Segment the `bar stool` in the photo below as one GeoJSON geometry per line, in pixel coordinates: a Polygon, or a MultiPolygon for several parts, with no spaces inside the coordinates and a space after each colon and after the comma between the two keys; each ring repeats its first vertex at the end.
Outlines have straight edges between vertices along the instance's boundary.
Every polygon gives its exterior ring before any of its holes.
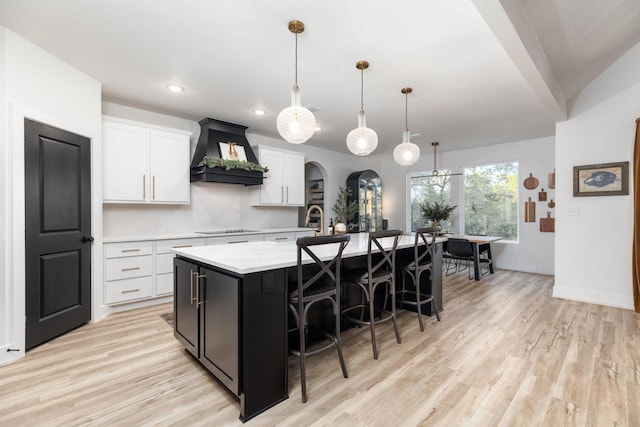
{"type": "Polygon", "coordinates": [[[350,234],[313,237],[305,237],[297,239],[297,287],[289,295],[289,305],[297,326],[288,332],[299,330],[299,351],[290,348],[290,353],[299,357],[301,377],[301,391],[303,403],[307,401],[305,360],[307,356],[313,355],[330,348],[336,345],[343,375],[346,379],[348,376],[342,352],[340,337],[340,274],[342,253],[350,238],[350,234]],[[310,351],[307,346],[307,336],[309,331],[308,314],[313,305],[322,301],[327,301],[331,304],[335,319],[335,330],[332,334],[322,329],[321,333],[327,339],[326,343],[316,346],[310,351]],[[303,264],[303,252],[309,256],[315,262],[311,264],[303,264]],[[326,256],[327,251],[331,251],[332,258],[326,262],[319,259],[326,256]],[[323,255],[318,255],[319,251],[323,255]]]}
{"type": "Polygon", "coordinates": [[[435,239],[441,227],[429,227],[416,229],[414,245],[414,255],[413,260],[402,268],[402,288],[395,293],[400,296],[400,306],[406,304],[416,306],[418,315],[420,330],[424,332],[424,327],[422,319],[422,305],[429,302],[439,322],[440,318],[437,305],[433,295],[421,292],[420,285],[420,281],[421,275],[426,272],[432,273],[432,261],[435,248],[435,239]],[[412,279],[413,289],[407,289],[405,280],[407,275],[412,279]],[[406,294],[415,297],[409,300],[405,300],[406,294]]]}
{"type": "Polygon", "coordinates": [[[369,232],[367,255],[367,269],[364,273],[360,270],[346,270],[344,276],[344,282],[354,284],[360,288],[361,294],[361,303],[347,308],[342,311],[346,319],[360,326],[368,325],[370,329],[374,359],[378,359],[378,353],[375,332],[375,325],[392,319],[397,342],[401,344],[401,340],[396,321],[395,294],[395,262],[396,250],[399,238],[402,233],[400,230],[369,232]],[[385,286],[385,297],[382,306],[376,308],[375,301],[375,292],[381,284],[385,286]],[[360,318],[355,318],[349,314],[356,309],[360,309],[360,318]],[[392,300],[389,310],[387,305],[389,294],[392,300]],[[368,310],[368,319],[364,320],[364,310],[368,310]],[[381,241],[389,237],[385,243],[381,241]]]}

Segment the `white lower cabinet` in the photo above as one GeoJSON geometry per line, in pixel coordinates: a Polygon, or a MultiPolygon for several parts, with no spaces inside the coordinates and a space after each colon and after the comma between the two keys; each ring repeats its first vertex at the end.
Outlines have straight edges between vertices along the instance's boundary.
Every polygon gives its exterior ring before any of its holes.
{"type": "Polygon", "coordinates": [[[153,280],[152,276],[107,282],[105,296],[106,304],[111,305],[149,298],[153,297],[153,280]]]}
{"type": "Polygon", "coordinates": [[[276,232],[268,233],[225,235],[208,237],[129,242],[104,243],[104,299],[106,306],[121,306],[118,310],[128,309],[125,304],[138,303],[136,307],[143,305],[152,305],[157,302],[167,302],[167,297],[173,296],[174,274],[174,254],[171,249],[197,246],[242,243],[256,241],[271,241],[294,242],[298,237],[315,235],[312,229],[308,231],[276,232]]]}
{"type": "Polygon", "coordinates": [[[104,245],[104,292],[106,305],[116,305],[148,300],[173,295],[173,255],[171,248],[201,246],[205,243],[205,238],[196,238],[194,239],[178,239],[151,241],[108,243],[104,245]]]}
{"type": "Polygon", "coordinates": [[[165,296],[173,294],[173,262],[175,254],[170,250],[174,248],[183,248],[201,246],[205,244],[205,238],[198,238],[196,239],[179,239],[156,241],[155,246],[155,296],[165,296]]]}
{"type": "Polygon", "coordinates": [[[124,243],[106,244],[104,248],[105,303],[108,305],[117,304],[124,302],[150,298],[153,294],[153,242],[125,242],[124,243]]]}

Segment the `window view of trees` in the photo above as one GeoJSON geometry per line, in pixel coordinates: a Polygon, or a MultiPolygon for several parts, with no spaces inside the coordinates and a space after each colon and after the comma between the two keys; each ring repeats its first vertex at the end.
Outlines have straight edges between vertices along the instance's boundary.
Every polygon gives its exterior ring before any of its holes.
{"type": "Polygon", "coordinates": [[[464,234],[500,236],[507,240],[518,240],[518,162],[509,162],[498,164],[464,167],[464,234]]]}
{"type": "MultiPolygon", "coordinates": [[[[411,225],[411,230],[414,231],[418,228],[428,226],[427,222],[422,216],[419,204],[425,201],[436,201],[449,203],[450,199],[450,178],[441,176],[432,176],[430,172],[417,172],[410,175],[411,225]]],[[[441,221],[442,230],[448,230],[450,225],[450,221],[441,221]]],[[[442,172],[449,173],[449,171],[442,170],[442,172]]]]}

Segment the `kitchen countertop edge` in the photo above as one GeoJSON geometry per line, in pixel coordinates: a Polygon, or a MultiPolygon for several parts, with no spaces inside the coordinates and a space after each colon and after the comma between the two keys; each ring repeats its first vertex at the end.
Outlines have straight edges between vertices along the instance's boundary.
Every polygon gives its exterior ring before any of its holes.
{"type": "Polygon", "coordinates": [[[267,234],[291,232],[301,232],[313,230],[313,228],[299,227],[291,227],[287,228],[269,228],[261,229],[258,231],[209,234],[204,234],[193,232],[181,232],[162,234],[127,236],[108,236],[103,238],[103,243],[116,243],[144,241],[172,240],[215,237],[244,235],[267,234]]]}

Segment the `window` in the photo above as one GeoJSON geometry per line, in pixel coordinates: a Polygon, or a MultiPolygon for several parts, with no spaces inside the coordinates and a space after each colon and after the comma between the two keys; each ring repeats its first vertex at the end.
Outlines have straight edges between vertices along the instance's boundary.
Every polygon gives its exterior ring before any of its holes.
{"type": "MultiPolygon", "coordinates": [[[[415,172],[410,175],[411,227],[411,231],[415,231],[417,228],[424,227],[428,225],[422,216],[419,206],[419,204],[425,201],[441,201],[450,202],[450,177],[438,176],[432,176],[431,171],[426,172],[415,172]]],[[[442,221],[441,226],[443,230],[450,230],[450,221],[442,221]]],[[[449,170],[441,170],[441,172],[449,173],[449,170]]]]}
{"type": "Polygon", "coordinates": [[[464,167],[464,233],[469,234],[499,236],[507,240],[518,240],[518,162],[506,162],[497,164],[464,167]]]}

